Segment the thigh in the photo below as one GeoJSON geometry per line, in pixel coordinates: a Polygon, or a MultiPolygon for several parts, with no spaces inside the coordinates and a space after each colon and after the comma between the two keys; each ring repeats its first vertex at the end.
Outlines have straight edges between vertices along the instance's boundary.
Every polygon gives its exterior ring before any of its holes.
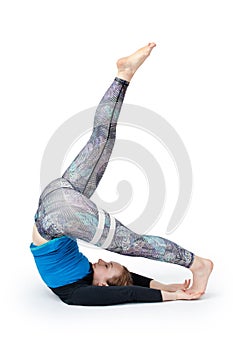
{"type": "Polygon", "coordinates": [[[70,187],[62,187],[60,188],[55,188],[51,191],[46,193],[46,195],[41,197],[39,207],[36,216],[36,225],[41,236],[46,239],[50,239],[66,235],[73,238],[78,238],[89,242],[95,234],[98,224],[99,219],[97,206],[90,200],[79,192],[70,187]]]}

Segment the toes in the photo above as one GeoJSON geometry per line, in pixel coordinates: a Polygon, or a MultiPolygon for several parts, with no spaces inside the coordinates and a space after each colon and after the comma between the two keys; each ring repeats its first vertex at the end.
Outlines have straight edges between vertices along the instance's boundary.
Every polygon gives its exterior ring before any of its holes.
{"type": "Polygon", "coordinates": [[[152,48],[156,46],[157,45],[153,42],[149,43],[148,46],[152,48]]]}

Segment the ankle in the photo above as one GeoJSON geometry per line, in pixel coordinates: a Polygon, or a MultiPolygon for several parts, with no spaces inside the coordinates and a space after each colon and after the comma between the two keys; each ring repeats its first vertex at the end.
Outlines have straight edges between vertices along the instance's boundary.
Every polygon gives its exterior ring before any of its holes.
{"type": "Polygon", "coordinates": [[[202,269],[204,266],[203,260],[202,258],[198,256],[194,256],[194,259],[192,264],[190,268],[191,271],[194,272],[195,272],[202,269]]]}
{"type": "Polygon", "coordinates": [[[195,256],[193,262],[193,263],[190,268],[191,271],[194,272],[200,271],[207,268],[210,269],[214,268],[213,267],[213,264],[211,260],[199,257],[200,256],[195,256]]]}
{"type": "Polygon", "coordinates": [[[128,82],[130,82],[134,74],[130,69],[127,69],[123,70],[118,70],[117,77],[124,80],[128,82]]]}

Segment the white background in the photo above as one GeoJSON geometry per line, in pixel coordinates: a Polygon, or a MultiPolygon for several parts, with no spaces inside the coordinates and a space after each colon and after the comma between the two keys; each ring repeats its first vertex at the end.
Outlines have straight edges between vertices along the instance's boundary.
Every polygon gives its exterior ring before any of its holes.
{"type": "MultiPolygon", "coordinates": [[[[231,1],[181,1],[119,0],[115,2],[103,0],[97,1],[24,1],[9,1],[0,4],[1,61],[0,90],[1,102],[1,249],[1,338],[4,348],[65,349],[93,346],[98,349],[117,347],[179,349],[185,347],[191,349],[215,348],[230,342],[230,326],[227,318],[232,312],[231,282],[232,246],[232,122],[232,30],[231,1]],[[52,134],[64,121],[79,112],[97,104],[116,73],[115,63],[118,58],[129,54],[150,41],[155,41],[157,46],[152,55],[133,79],[125,102],[149,108],[162,116],[176,129],[188,150],[193,169],[194,183],[192,200],[187,214],[183,222],[170,238],[198,254],[213,259],[215,266],[206,294],[201,300],[190,302],[177,302],[154,304],[123,305],[112,307],[70,307],[58,301],[42,283],[35,267],[29,248],[33,218],[40,190],[40,164],[44,150],[52,134]]],[[[139,272],[170,282],[190,277],[188,270],[156,262],[117,256],[116,260],[139,272]]],[[[92,258],[99,258],[100,251],[93,250],[85,252],[92,258]]],[[[112,255],[103,251],[101,257],[112,260],[112,255]]]]}

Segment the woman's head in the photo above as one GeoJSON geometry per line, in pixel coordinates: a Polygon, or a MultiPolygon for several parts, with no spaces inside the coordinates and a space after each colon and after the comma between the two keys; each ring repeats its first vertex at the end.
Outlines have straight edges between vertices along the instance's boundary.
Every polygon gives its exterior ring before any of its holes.
{"type": "Polygon", "coordinates": [[[93,276],[93,285],[100,286],[121,286],[132,285],[132,278],[130,273],[126,267],[116,262],[110,261],[112,262],[105,262],[104,260],[100,259],[99,259],[97,263],[92,264],[93,270],[94,271],[93,276]]]}

